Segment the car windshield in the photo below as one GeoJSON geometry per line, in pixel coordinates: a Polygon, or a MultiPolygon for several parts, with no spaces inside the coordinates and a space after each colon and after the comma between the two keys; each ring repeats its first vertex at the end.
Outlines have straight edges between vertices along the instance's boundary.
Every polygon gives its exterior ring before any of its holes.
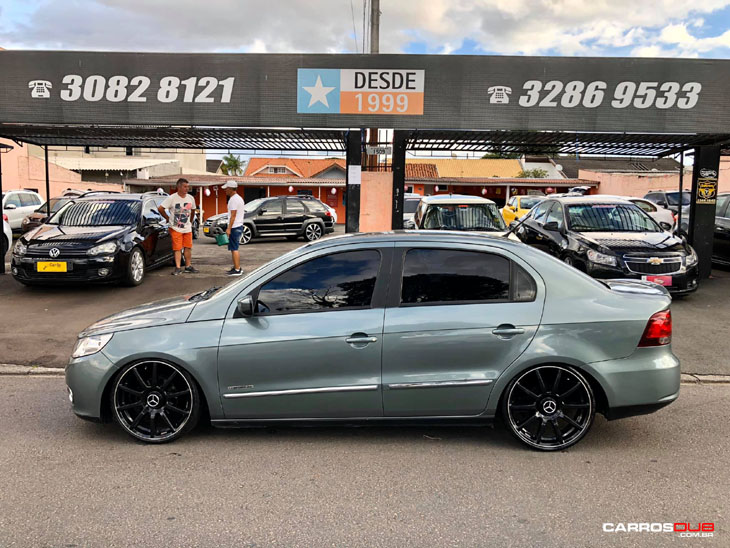
{"type": "Polygon", "coordinates": [[[520,209],[530,209],[545,199],[542,197],[522,197],[520,201],[520,209]]]}
{"type": "MultiPolygon", "coordinates": [[[[59,198],[54,198],[50,200],[51,214],[57,212],[62,206],[68,203],[69,199],[59,198]]],[[[45,213],[47,210],[47,203],[46,202],[34,211],[41,213],[45,213]]]]}
{"type": "Polygon", "coordinates": [[[406,199],[404,202],[404,213],[408,214],[415,213],[420,202],[420,199],[406,199]]]}
{"type": "Polygon", "coordinates": [[[50,224],[65,226],[105,226],[134,224],[138,221],[141,210],[141,202],[137,200],[100,200],[96,201],[88,201],[70,202],[51,217],[50,224]]]}
{"type": "MultiPolygon", "coordinates": [[[[677,191],[675,192],[667,192],[666,194],[667,200],[669,205],[678,205],[680,193],[677,191]]],[[[682,192],[682,205],[686,205],[690,204],[691,200],[691,196],[690,192],[682,192]]]]}
{"type": "Polygon", "coordinates": [[[430,205],[425,217],[424,229],[461,230],[504,231],[506,227],[502,218],[494,204],[435,204],[430,205]]]}
{"type": "Polygon", "coordinates": [[[245,203],[244,208],[244,212],[251,212],[257,209],[265,200],[260,198],[249,202],[245,203]]]}
{"type": "Polygon", "coordinates": [[[652,218],[635,205],[631,204],[576,204],[567,206],[567,211],[570,229],[579,232],[661,232],[662,230],[652,218]]]}

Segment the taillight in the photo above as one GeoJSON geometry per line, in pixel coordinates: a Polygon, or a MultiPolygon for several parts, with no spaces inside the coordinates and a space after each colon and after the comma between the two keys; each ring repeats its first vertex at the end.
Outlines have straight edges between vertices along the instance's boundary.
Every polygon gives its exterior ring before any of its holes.
{"type": "Polygon", "coordinates": [[[9,222],[8,216],[6,214],[2,214],[4,215],[2,216],[4,221],[9,222]]]}
{"type": "Polygon", "coordinates": [[[327,217],[331,217],[332,216],[330,211],[328,210],[326,210],[325,214],[327,217]]]}
{"type": "Polygon", "coordinates": [[[649,320],[638,346],[641,347],[647,347],[667,345],[671,342],[672,328],[671,311],[665,310],[652,315],[649,320]]]}

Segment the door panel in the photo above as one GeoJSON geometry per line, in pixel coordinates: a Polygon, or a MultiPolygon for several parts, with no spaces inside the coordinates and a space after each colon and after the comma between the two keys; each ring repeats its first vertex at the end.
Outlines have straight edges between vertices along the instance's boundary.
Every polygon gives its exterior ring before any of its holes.
{"type": "Polygon", "coordinates": [[[254,220],[257,231],[262,234],[274,232],[279,232],[283,231],[283,200],[272,200],[264,203],[261,207],[264,211],[257,214],[254,220]]]}
{"type": "Polygon", "coordinates": [[[229,319],[224,323],[219,350],[219,385],[226,418],[263,418],[370,417],[382,416],[381,367],[383,309],[321,312],[229,319]],[[365,343],[347,343],[354,334],[376,340],[365,343]],[[287,391],[309,389],[339,390],[292,393],[287,391]],[[272,391],[276,394],[245,395],[272,391]]]}
{"type": "Polygon", "coordinates": [[[286,210],[284,213],[284,224],[283,229],[288,232],[299,232],[301,229],[307,215],[307,213],[304,206],[300,200],[290,199],[286,199],[286,210]]]}

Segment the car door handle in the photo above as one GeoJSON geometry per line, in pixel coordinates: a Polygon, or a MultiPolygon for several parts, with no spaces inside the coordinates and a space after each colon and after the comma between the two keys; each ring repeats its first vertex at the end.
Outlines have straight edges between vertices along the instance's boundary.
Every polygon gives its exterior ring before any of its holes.
{"type": "Polygon", "coordinates": [[[522,328],[517,328],[510,324],[503,324],[492,330],[492,334],[498,337],[511,337],[517,335],[524,334],[525,330],[522,328]]]}
{"type": "Polygon", "coordinates": [[[366,345],[370,343],[374,343],[378,341],[377,337],[368,336],[363,334],[355,334],[345,339],[345,342],[349,344],[360,345],[366,345]]]}

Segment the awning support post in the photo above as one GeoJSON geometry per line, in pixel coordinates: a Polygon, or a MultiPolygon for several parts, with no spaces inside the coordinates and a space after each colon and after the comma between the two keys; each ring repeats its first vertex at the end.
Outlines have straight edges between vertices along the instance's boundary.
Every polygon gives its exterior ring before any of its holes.
{"type": "Polygon", "coordinates": [[[678,234],[681,227],[682,213],[683,191],[683,185],[684,163],[684,151],[681,151],[680,156],[680,164],[679,187],[679,198],[680,196],[676,224],[676,231],[678,234]]]}
{"type": "MultiPolygon", "coordinates": [[[[721,146],[702,146],[695,149],[693,172],[690,210],[689,241],[697,253],[699,260],[698,266],[700,279],[708,278],[711,273],[716,204],[721,146]]],[[[681,198],[678,206],[681,208],[681,198]]]]}
{"type": "Polygon", "coordinates": [[[346,216],[345,229],[347,233],[355,232],[359,232],[359,223],[361,188],[362,139],[361,130],[352,130],[347,132],[346,137],[346,186],[345,190],[346,208],[346,216]]]}
{"type": "Polygon", "coordinates": [[[403,229],[403,220],[405,181],[406,147],[410,132],[402,130],[395,130],[393,136],[392,167],[392,217],[391,226],[393,230],[403,229]]]}
{"type": "Polygon", "coordinates": [[[48,154],[48,145],[44,145],[45,163],[45,177],[46,199],[46,212],[49,218],[51,214],[50,203],[51,196],[50,195],[49,167],[48,154]]]}

